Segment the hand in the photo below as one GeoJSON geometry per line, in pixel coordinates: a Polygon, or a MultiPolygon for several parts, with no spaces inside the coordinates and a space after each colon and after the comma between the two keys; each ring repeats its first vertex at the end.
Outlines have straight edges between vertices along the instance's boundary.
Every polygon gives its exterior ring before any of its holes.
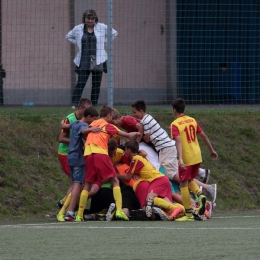
{"type": "Polygon", "coordinates": [[[181,169],[185,170],[186,169],[186,165],[184,163],[182,159],[179,159],[179,162],[178,162],[181,169]]]}
{"type": "Polygon", "coordinates": [[[60,123],[62,128],[65,129],[69,129],[70,127],[70,125],[63,122],[65,121],[63,120],[62,119],[61,123],[60,123]]]}
{"type": "Polygon", "coordinates": [[[142,135],[138,132],[131,132],[130,134],[129,132],[129,137],[130,139],[134,139],[134,140],[138,137],[142,135]]]}
{"type": "Polygon", "coordinates": [[[210,154],[211,158],[214,160],[216,160],[218,158],[218,154],[213,150],[210,154]]]}

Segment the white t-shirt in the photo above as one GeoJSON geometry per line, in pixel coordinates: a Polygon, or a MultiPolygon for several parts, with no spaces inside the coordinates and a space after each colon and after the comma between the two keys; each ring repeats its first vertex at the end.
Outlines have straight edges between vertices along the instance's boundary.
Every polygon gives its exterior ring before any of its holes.
{"type": "Polygon", "coordinates": [[[153,166],[156,170],[159,170],[160,166],[158,154],[154,149],[147,144],[143,142],[140,142],[139,145],[139,150],[142,150],[146,152],[147,153],[147,157],[146,158],[153,166]]]}

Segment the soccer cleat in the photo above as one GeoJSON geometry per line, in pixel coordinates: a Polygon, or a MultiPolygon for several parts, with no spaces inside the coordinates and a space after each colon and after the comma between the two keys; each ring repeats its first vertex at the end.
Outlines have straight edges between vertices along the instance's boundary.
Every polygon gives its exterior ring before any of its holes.
{"type": "Polygon", "coordinates": [[[111,221],[113,219],[115,212],[116,207],[115,203],[111,203],[106,214],[106,221],[111,221]]]}
{"type": "Polygon", "coordinates": [[[207,188],[206,193],[207,197],[209,197],[213,204],[214,202],[215,204],[217,193],[217,185],[215,184],[210,184],[212,185],[207,185],[207,188]]]}
{"type": "Polygon", "coordinates": [[[74,213],[72,214],[71,215],[68,211],[65,216],[65,221],[71,221],[71,222],[75,221],[76,217],[74,213]]]}
{"type": "Polygon", "coordinates": [[[61,209],[63,206],[62,200],[59,200],[57,204],[57,206],[61,209]]]}
{"type": "Polygon", "coordinates": [[[153,202],[153,198],[148,198],[146,208],[145,209],[147,217],[152,217],[152,212],[153,202]]]}
{"type": "Polygon", "coordinates": [[[209,169],[205,169],[205,177],[201,179],[201,183],[202,182],[206,184],[208,183],[209,179],[211,173],[209,169]]]}
{"type": "Polygon", "coordinates": [[[83,217],[81,217],[78,215],[77,215],[74,221],[77,222],[83,222],[84,221],[83,217]]]}
{"type": "Polygon", "coordinates": [[[156,207],[152,207],[152,212],[155,214],[160,215],[158,216],[162,219],[160,220],[168,221],[168,217],[167,213],[160,208],[156,207]]]}
{"type": "Polygon", "coordinates": [[[203,215],[205,211],[206,207],[206,197],[204,195],[200,195],[199,200],[200,198],[200,206],[198,212],[199,215],[203,215]]]}
{"type": "Polygon", "coordinates": [[[129,218],[125,215],[124,211],[122,211],[116,210],[115,217],[116,215],[116,218],[127,221],[129,221],[129,218]]]}
{"type": "Polygon", "coordinates": [[[199,207],[196,211],[196,209],[193,210],[193,215],[194,219],[198,221],[202,221],[206,219],[207,218],[203,215],[199,215],[198,211],[199,207]]]}
{"type": "Polygon", "coordinates": [[[170,216],[168,218],[169,222],[170,221],[176,218],[183,210],[183,208],[181,207],[179,207],[175,209],[170,211],[170,216]]]}
{"type": "Polygon", "coordinates": [[[64,215],[65,214],[58,213],[56,216],[58,221],[61,222],[65,222],[64,215]]]}
{"type": "Polygon", "coordinates": [[[194,217],[192,216],[186,216],[186,215],[182,217],[175,220],[175,221],[180,222],[190,222],[194,221],[194,217]]]}

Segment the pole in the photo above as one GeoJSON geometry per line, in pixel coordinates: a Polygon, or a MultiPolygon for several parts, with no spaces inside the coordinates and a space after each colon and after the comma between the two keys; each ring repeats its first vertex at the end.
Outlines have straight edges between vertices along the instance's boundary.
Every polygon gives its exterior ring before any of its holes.
{"type": "Polygon", "coordinates": [[[107,97],[107,102],[109,106],[113,107],[113,51],[112,32],[112,0],[107,0],[107,48],[108,58],[107,62],[108,70],[107,74],[108,76],[107,97]]]}
{"type": "Polygon", "coordinates": [[[3,78],[5,78],[6,74],[7,73],[3,70],[2,65],[2,1],[0,0],[0,105],[1,107],[4,103],[3,92],[3,78]]]}

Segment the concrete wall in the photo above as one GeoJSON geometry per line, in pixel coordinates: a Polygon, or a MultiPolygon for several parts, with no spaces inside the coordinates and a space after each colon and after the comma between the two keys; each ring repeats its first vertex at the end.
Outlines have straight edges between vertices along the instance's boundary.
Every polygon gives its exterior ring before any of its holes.
{"type": "MultiPolygon", "coordinates": [[[[81,0],[47,0],[43,1],[37,0],[2,0],[2,61],[3,67],[6,71],[6,78],[4,82],[4,104],[20,104],[24,102],[32,101],[36,104],[45,105],[69,105],[70,103],[72,89],[75,84],[76,78],[72,61],[76,51],[65,39],[65,35],[77,24],[81,22],[82,14],[86,9],[92,8],[96,10],[99,17],[99,21],[107,24],[107,7],[106,0],[85,1],[81,0]]],[[[114,104],[128,104],[140,97],[150,103],[165,103],[169,92],[169,80],[167,66],[167,38],[166,27],[167,2],[155,0],[128,1],[124,0],[113,0],[113,27],[120,33],[114,42],[113,61],[114,104]]],[[[104,73],[99,104],[107,103],[107,97],[108,75],[104,73]]],[[[90,80],[84,90],[83,96],[90,97],[90,80]]],[[[170,84],[170,88],[176,89],[176,85],[170,84]]],[[[175,51],[170,54],[175,56],[175,51]]]]}

